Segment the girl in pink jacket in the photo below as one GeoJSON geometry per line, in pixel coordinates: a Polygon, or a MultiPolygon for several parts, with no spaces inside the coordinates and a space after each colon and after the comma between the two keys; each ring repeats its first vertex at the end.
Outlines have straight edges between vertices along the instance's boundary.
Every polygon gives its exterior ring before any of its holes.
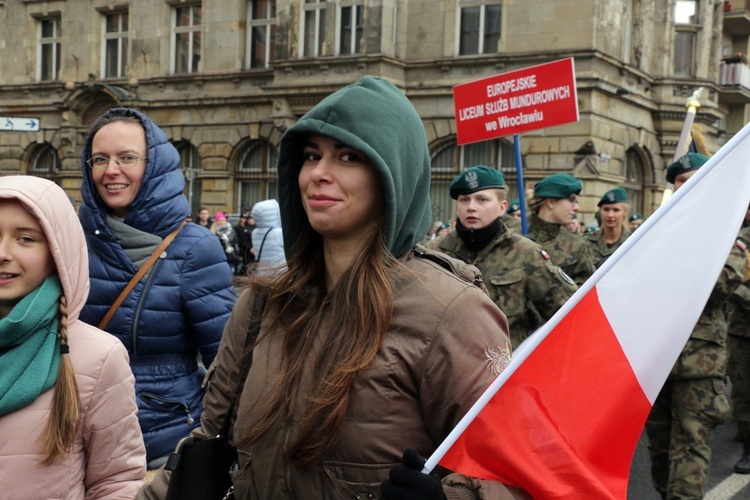
{"type": "Polygon", "coordinates": [[[44,499],[132,499],[145,477],[145,451],[137,419],[133,376],[129,367],[127,352],[116,338],[77,320],[89,292],[87,249],[83,232],[72,205],[63,190],[50,181],[30,176],[0,177],[0,482],[3,498],[44,499]]]}

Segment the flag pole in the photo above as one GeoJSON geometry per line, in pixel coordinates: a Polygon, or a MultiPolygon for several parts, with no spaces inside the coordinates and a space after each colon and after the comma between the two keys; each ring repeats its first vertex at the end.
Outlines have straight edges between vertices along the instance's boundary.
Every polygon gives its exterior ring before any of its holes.
{"type": "MultiPolygon", "coordinates": [[[[690,131],[699,107],[701,106],[698,100],[704,88],[699,86],[693,93],[687,101],[685,105],[687,111],[680,136],[673,157],[672,162],[676,161],[681,157],[686,154],[688,146],[688,139],[690,136],[690,131]]],[[[673,194],[673,185],[667,182],[663,195],[661,205],[673,194]]]]}
{"type": "Polygon", "coordinates": [[[522,235],[528,235],[528,226],[526,210],[525,192],[523,176],[522,161],[520,143],[520,134],[514,134],[514,153],[516,166],[517,182],[519,193],[519,200],[521,215],[522,235]]]}

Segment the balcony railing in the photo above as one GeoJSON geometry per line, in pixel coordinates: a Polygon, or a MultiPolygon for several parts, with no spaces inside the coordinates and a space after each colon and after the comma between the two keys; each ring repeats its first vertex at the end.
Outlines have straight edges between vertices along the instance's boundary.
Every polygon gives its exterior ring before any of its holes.
{"type": "Polygon", "coordinates": [[[722,61],[720,68],[720,85],[725,86],[741,86],[747,89],[750,89],[750,67],[746,62],[727,63],[722,61]]]}

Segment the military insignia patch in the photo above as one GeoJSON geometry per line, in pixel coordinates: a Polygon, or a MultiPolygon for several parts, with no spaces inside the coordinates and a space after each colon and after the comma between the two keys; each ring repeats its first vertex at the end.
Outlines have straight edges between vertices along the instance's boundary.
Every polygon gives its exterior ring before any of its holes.
{"type": "Polygon", "coordinates": [[[683,156],[678,160],[683,167],[683,168],[688,169],[691,167],[690,160],[687,156],[683,156]]]}
{"type": "Polygon", "coordinates": [[[576,285],[573,279],[568,275],[564,272],[562,268],[558,268],[558,272],[562,279],[568,283],[572,285],[576,285]]]}
{"type": "Polygon", "coordinates": [[[509,346],[506,344],[505,348],[498,346],[497,349],[489,348],[485,349],[485,354],[487,358],[486,366],[495,376],[499,375],[508,365],[511,361],[512,358],[509,346]]]}
{"type": "Polygon", "coordinates": [[[613,192],[611,192],[607,194],[607,198],[610,202],[614,202],[615,200],[615,193],[613,192]]]}
{"type": "Polygon", "coordinates": [[[469,185],[470,189],[474,189],[478,187],[478,177],[477,173],[472,171],[469,171],[465,173],[464,179],[469,185]]]}
{"type": "Polygon", "coordinates": [[[735,243],[738,248],[744,252],[748,251],[747,250],[747,248],[745,244],[740,240],[736,240],[736,242],[735,243]]]}
{"type": "Polygon", "coordinates": [[[550,258],[549,254],[543,249],[540,252],[543,257],[545,260],[549,260],[550,258]]]}

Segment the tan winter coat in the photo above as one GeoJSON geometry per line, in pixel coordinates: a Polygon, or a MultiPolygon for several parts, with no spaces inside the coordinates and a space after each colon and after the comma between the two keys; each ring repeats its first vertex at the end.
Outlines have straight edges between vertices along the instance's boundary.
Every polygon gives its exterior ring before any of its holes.
{"type": "MultiPolygon", "coordinates": [[[[12,185],[25,193],[20,200],[40,222],[48,240],[68,304],[70,358],[74,369],[82,407],[82,423],[71,452],[58,463],[48,466],[40,465],[46,457],[42,452],[42,434],[49,417],[54,388],[44,393],[30,405],[0,418],[0,498],[29,500],[132,499],[142,484],[145,476],[145,450],[137,419],[133,377],[130,369],[126,350],[116,338],[78,320],[79,313],[86,300],[89,290],[87,249],[82,229],[70,202],[62,190],[50,182],[36,177],[13,177],[12,185]]],[[[0,198],[17,198],[15,191],[0,186],[0,198]]]]}
{"type": "MultiPolygon", "coordinates": [[[[279,422],[256,445],[239,447],[240,469],[234,473],[235,496],[244,499],[288,499],[295,498],[328,499],[379,498],[380,483],[387,478],[390,468],[400,461],[405,448],[412,447],[425,457],[430,455],[507,363],[510,348],[505,317],[480,288],[470,284],[428,259],[411,255],[405,263],[417,276],[407,276],[394,284],[394,312],[391,326],[375,360],[357,375],[347,414],[337,442],[321,461],[304,470],[293,467],[283,450],[295,432],[294,423],[279,422]]],[[[238,363],[246,337],[254,296],[246,291],[240,298],[227,325],[218,356],[209,374],[211,387],[205,399],[202,427],[196,434],[204,437],[214,435],[220,427],[234,392],[239,370],[238,363]]],[[[276,379],[282,337],[272,331],[255,349],[252,366],[241,396],[234,436],[239,439],[257,415],[254,405],[270,391],[269,382],[276,379]]],[[[477,480],[452,473],[443,480],[448,499],[502,499],[523,496],[499,483],[477,480]]],[[[163,498],[167,476],[163,473],[139,493],[139,498],[163,498]]],[[[296,414],[302,413],[308,379],[297,399],[296,414]]],[[[325,348],[327,331],[324,324],[314,351],[325,348]]],[[[262,325],[261,336],[269,327],[267,319],[262,325]]],[[[310,352],[309,359],[313,360],[318,352],[310,352]]]]}

